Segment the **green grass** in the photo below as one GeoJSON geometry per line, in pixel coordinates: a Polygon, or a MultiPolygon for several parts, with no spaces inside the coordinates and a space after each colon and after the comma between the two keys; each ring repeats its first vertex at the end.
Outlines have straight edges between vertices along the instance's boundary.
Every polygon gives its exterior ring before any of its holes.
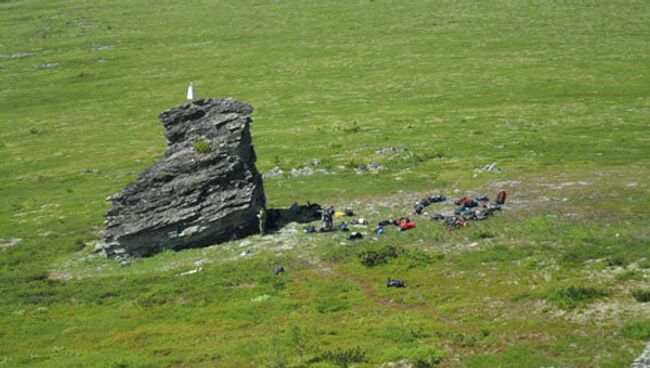
{"type": "MultiPolygon", "coordinates": [[[[643,294],[648,280],[650,242],[648,233],[650,77],[650,4],[642,1],[403,1],[381,0],[337,1],[120,1],[116,2],[9,0],[0,3],[0,224],[0,366],[87,367],[339,366],[374,367],[391,360],[409,359],[443,367],[537,367],[541,366],[618,367],[627,366],[648,339],[644,323],[650,316],[643,294]],[[164,152],[166,144],[157,115],[183,102],[190,80],[198,97],[235,97],[254,105],[252,132],[260,172],[278,166],[287,171],[317,157],[335,175],[281,176],[264,182],[270,207],[288,207],[293,201],[347,206],[374,222],[410,214],[413,201],[440,192],[450,197],[509,190],[508,207],[494,218],[451,233],[438,223],[416,216],[417,228],[401,233],[390,227],[384,235],[351,242],[341,234],[303,234],[299,225],[270,236],[208,248],[158,254],[124,267],[91,254],[91,242],[100,237],[108,196],[122,189],[164,152]],[[386,168],[378,173],[356,174],[355,166],[377,162],[386,168]],[[407,289],[385,288],[387,277],[405,279],[407,289]],[[503,170],[491,174],[473,171],[493,161],[503,170]],[[404,147],[407,151],[376,154],[383,147],[404,147]],[[287,274],[276,278],[271,271],[281,263],[287,274]],[[370,268],[359,262],[370,254],[377,260],[370,268]],[[203,262],[203,271],[183,277],[178,274],[197,268],[203,262]],[[252,257],[238,257],[244,248],[253,250],[252,257]],[[394,246],[400,254],[382,252],[394,246]]],[[[453,207],[432,204],[431,212],[453,207]]]]}
{"type": "Polygon", "coordinates": [[[626,337],[631,339],[646,340],[650,339],[650,321],[645,320],[643,321],[636,321],[627,323],[623,326],[621,330],[621,334],[626,337]]]}

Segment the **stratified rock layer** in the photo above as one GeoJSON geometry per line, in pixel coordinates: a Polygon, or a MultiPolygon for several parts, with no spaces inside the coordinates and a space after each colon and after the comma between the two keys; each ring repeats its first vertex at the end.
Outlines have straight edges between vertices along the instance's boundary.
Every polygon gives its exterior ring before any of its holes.
{"type": "Polygon", "coordinates": [[[113,202],[112,209],[107,212],[107,227],[100,247],[108,257],[123,256],[146,256],[166,248],[176,249],[204,246],[242,237],[258,231],[258,221],[256,216],[265,203],[262,179],[255,166],[256,157],[252,145],[249,127],[251,120],[252,106],[232,99],[204,99],[163,112],[160,116],[169,145],[164,155],[151,167],[142,172],[136,182],[129,185],[121,192],[108,198],[113,202]]]}

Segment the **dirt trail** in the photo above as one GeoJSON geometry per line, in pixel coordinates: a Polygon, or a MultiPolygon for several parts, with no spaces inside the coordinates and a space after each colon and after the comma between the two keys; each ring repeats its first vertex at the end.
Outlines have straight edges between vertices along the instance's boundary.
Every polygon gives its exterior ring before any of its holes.
{"type": "Polygon", "coordinates": [[[333,271],[333,277],[340,278],[353,284],[359,287],[362,292],[370,299],[374,301],[374,302],[383,306],[404,310],[420,310],[432,312],[431,308],[423,304],[409,304],[383,297],[379,295],[373,290],[371,282],[367,280],[349,275],[334,264],[328,264],[328,268],[333,271]]]}

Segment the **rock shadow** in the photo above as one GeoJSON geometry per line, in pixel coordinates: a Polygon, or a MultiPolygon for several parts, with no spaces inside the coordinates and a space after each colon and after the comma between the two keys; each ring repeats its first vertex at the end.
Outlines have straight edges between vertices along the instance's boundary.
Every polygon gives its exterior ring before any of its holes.
{"type": "Polygon", "coordinates": [[[290,223],[295,222],[301,224],[309,223],[315,221],[320,220],[322,216],[322,209],[320,205],[308,202],[306,205],[299,205],[295,204],[288,208],[271,208],[267,210],[267,215],[266,228],[268,232],[277,232],[290,223]]]}

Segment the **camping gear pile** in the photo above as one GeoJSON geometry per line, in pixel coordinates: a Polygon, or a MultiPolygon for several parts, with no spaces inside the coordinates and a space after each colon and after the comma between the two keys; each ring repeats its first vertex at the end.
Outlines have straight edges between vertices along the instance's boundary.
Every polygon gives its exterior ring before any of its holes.
{"type": "MultiPolygon", "coordinates": [[[[473,197],[462,197],[452,202],[457,206],[451,216],[440,213],[436,213],[430,216],[430,220],[442,222],[449,231],[469,226],[469,222],[485,220],[496,212],[501,211],[506,200],[507,195],[505,190],[500,190],[494,203],[490,203],[489,197],[483,194],[473,197]]],[[[344,221],[335,226],[333,218],[350,217],[354,216],[354,212],[347,208],[343,211],[335,211],[333,206],[322,208],[318,205],[310,204],[311,208],[317,209],[323,224],[318,230],[313,225],[309,225],[304,228],[304,233],[343,231],[341,232],[350,232],[350,226],[365,227],[369,222],[362,217],[350,221],[350,225],[344,221]]],[[[410,217],[400,217],[395,220],[380,220],[372,232],[377,235],[385,234],[385,226],[394,225],[400,232],[416,228],[416,223],[410,217]]],[[[417,201],[414,205],[415,216],[425,214],[425,209],[435,203],[447,202],[447,198],[441,194],[436,194],[417,201]]],[[[363,238],[363,234],[356,232],[347,235],[347,239],[351,240],[363,238]]]]}
{"type": "Polygon", "coordinates": [[[452,202],[459,207],[454,210],[454,214],[450,216],[446,216],[442,214],[438,213],[431,216],[431,220],[443,222],[448,230],[466,227],[469,225],[468,221],[480,221],[485,220],[496,212],[501,211],[506,199],[506,191],[502,190],[497,194],[497,199],[494,204],[489,203],[489,198],[485,195],[480,195],[474,198],[470,197],[464,197],[452,202]]]}

